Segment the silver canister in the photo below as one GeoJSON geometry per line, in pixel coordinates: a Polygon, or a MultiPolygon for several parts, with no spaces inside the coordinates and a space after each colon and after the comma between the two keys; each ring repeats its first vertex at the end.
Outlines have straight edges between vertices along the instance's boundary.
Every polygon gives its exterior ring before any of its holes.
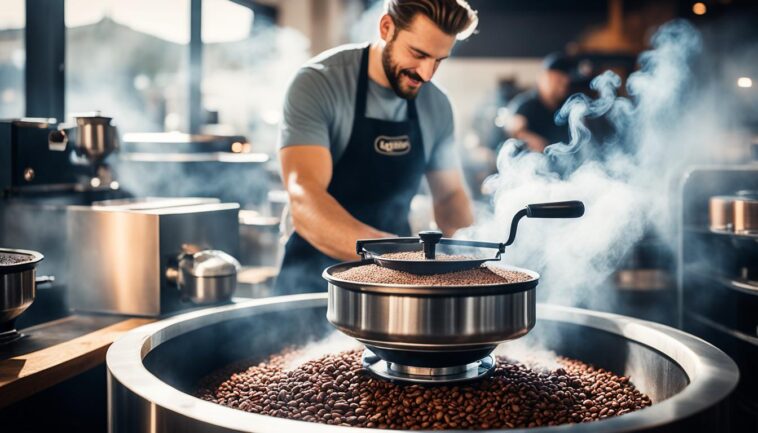
{"type": "Polygon", "coordinates": [[[179,260],[178,269],[168,268],[168,278],[175,281],[182,293],[182,297],[196,304],[205,304],[226,301],[230,300],[236,288],[237,282],[237,275],[241,267],[238,261],[230,255],[220,250],[205,250],[190,254],[183,254],[179,260]]]}

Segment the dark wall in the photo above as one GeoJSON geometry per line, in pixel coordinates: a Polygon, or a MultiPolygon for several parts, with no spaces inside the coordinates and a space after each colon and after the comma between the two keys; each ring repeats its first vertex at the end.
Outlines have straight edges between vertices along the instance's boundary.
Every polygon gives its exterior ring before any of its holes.
{"type": "Polygon", "coordinates": [[[454,53],[455,57],[541,57],[553,51],[563,50],[567,43],[577,39],[588,27],[602,25],[607,21],[607,1],[601,0],[563,1],[549,0],[470,0],[469,4],[478,11],[479,20],[478,33],[467,40],[457,44],[454,53]]]}

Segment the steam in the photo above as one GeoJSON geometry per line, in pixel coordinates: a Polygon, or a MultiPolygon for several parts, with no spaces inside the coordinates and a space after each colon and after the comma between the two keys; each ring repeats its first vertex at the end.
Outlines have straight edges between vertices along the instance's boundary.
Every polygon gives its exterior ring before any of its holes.
{"type": "MultiPolygon", "coordinates": [[[[333,331],[323,338],[297,349],[288,359],[284,369],[293,370],[306,363],[332,354],[354,350],[363,349],[363,345],[356,340],[337,331],[333,331]]],[[[555,352],[538,347],[521,339],[507,342],[502,344],[493,352],[493,356],[503,356],[534,368],[554,370],[560,367],[555,352]]]]}
{"type": "Polygon", "coordinates": [[[563,366],[557,360],[557,355],[554,351],[545,349],[540,346],[536,346],[532,343],[527,342],[523,339],[519,339],[506,342],[499,345],[492,353],[493,356],[502,356],[519,362],[533,368],[551,370],[555,370],[563,366]]]}
{"type": "Polygon", "coordinates": [[[639,56],[640,70],[629,77],[627,87],[630,98],[617,96],[622,80],[610,70],[595,78],[591,84],[598,96],[595,100],[583,94],[571,96],[557,115],[555,120],[569,123],[571,141],[550,145],[544,154],[516,154],[514,142],[506,142],[497,158],[498,173],[486,181],[485,188],[493,193],[494,214],[479,216],[482,223],[461,233],[464,238],[505,239],[512,215],[529,203],[579,199],[585,203],[586,213],[583,218],[570,220],[523,220],[516,241],[504,256],[507,263],[536,270],[542,274],[540,300],[552,303],[593,307],[606,302],[608,298],[598,293],[598,287],[609,277],[625,254],[650,229],[674,246],[677,182],[687,165],[707,160],[709,148],[715,143],[722,143],[734,108],[719,97],[719,88],[697,81],[693,68],[702,52],[702,40],[697,30],[685,21],[675,21],[661,27],[652,40],[653,49],[639,56]],[[601,118],[611,132],[602,137],[594,137],[588,124],[601,118]]]}
{"type": "MultiPolygon", "coordinates": [[[[516,154],[516,142],[506,142],[497,158],[498,174],[487,180],[485,187],[493,192],[493,211],[479,216],[481,223],[460,233],[461,238],[482,239],[505,239],[512,216],[527,204],[578,199],[585,203],[587,211],[582,219],[522,220],[515,244],[507,250],[503,261],[541,272],[540,301],[551,303],[594,308],[608,304],[608,295],[602,292],[603,285],[633,245],[648,231],[653,231],[673,247],[675,243],[678,183],[685,167],[712,158],[713,143],[721,145],[727,131],[734,130],[732,120],[737,109],[723,98],[717,80],[699,75],[695,69],[704,49],[700,34],[688,22],[676,21],[662,27],[652,39],[652,50],[640,56],[640,70],[629,77],[626,89],[629,97],[619,96],[622,80],[612,72],[605,72],[594,79],[591,85],[597,96],[573,95],[558,113],[558,120],[569,123],[571,141],[550,146],[545,154],[529,153],[516,154]],[[609,131],[601,136],[592,134],[591,123],[604,121],[609,131]]],[[[560,366],[554,352],[542,349],[531,340],[521,339],[501,344],[493,354],[553,370],[560,366]]],[[[301,361],[353,347],[333,343],[333,335],[306,350],[301,361]]]]}
{"type": "Polygon", "coordinates": [[[308,344],[302,348],[298,348],[296,352],[288,360],[284,370],[292,370],[305,363],[328,355],[362,348],[362,345],[356,340],[337,331],[334,331],[322,339],[308,344]]]}

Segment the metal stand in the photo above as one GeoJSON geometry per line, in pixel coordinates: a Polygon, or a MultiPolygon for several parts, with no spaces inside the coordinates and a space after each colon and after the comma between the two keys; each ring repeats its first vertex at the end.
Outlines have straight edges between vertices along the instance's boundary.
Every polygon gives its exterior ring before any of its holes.
{"type": "Polygon", "coordinates": [[[486,377],[494,371],[495,365],[494,358],[490,355],[472,363],[456,366],[436,368],[409,366],[385,361],[369,349],[365,349],[362,358],[362,365],[372,374],[382,379],[402,382],[428,384],[438,384],[455,383],[471,381],[486,377]]]}

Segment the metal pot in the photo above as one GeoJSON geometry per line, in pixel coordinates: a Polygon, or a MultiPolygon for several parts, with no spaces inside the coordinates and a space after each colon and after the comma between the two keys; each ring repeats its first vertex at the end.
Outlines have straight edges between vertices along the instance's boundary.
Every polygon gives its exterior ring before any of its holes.
{"type": "Polygon", "coordinates": [[[469,365],[486,359],[499,343],[526,335],[535,324],[536,287],[540,276],[535,272],[513,267],[507,269],[526,273],[533,277],[528,281],[513,284],[453,286],[387,285],[349,282],[334,275],[356,266],[366,265],[372,261],[357,261],[334,265],[324,271],[323,276],[328,282],[328,304],[327,319],[341,332],[365,344],[377,356],[388,363],[377,368],[389,368],[395,371],[417,371],[420,377],[405,377],[414,381],[423,381],[424,376],[439,376],[436,380],[430,377],[428,381],[465,380],[476,378],[465,374],[459,378],[450,371],[457,370],[464,371],[463,366],[476,370],[477,366],[469,365]]]}
{"type": "Polygon", "coordinates": [[[739,234],[753,234],[758,233],[758,191],[738,191],[734,200],[734,231],[739,234]]]}
{"type": "Polygon", "coordinates": [[[758,233],[758,191],[752,191],[744,190],[728,196],[712,196],[709,200],[709,224],[711,230],[720,231],[733,231],[739,234],[749,234],[758,233]]]}
{"type": "Polygon", "coordinates": [[[734,228],[734,206],[735,196],[713,196],[709,198],[709,226],[711,230],[718,231],[732,231],[734,228]]]}
{"type": "Polygon", "coordinates": [[[179,256],[177,267],[168,267],[166,276],[169,281],[175,283],[182,292],[182,298],[197,304],[206,304],[226,301],[230,300],[236,288],[237,282],[237,274],[240,268],[240,264],[234,257],[220,250],[203,250],[192,254],[184,253],[179,256]]]}
{"type": "MultiPolygon", "coordinates": [[[[303,345],[326,336],[334,330],[324,318],[327,308],[328,294],[318,293],[256,300],[189,313],[144,326],[128,333],[114,343],[107,352],[109,429],[112,433],[161,432],[351,432],[357,428],[310,423],[249,413],[202,400],[191,395],[201,379],[210,372],[244,359],[261,360],[293,345],[303,345]]],[[[532,433],[564,432],[581,433],[655,431],[724,431],[727,414],[723,403],[738,381],[737,367],[729,357],[705,341],[669,327],[623,316],[559,306],[538,305],[536,327],[525,338],[527,344],[545,348],[631,378],[633,384],[652,399],[653,406],[635,412],[594,422],[551,427],[505,430],[509,432],[532,433]]]]}
{"type": "Polygon", "coordinates": [[[36,266],[45,257],[38,252],[25,250],[11,249],[0,249],[0,335],[9,332],[15,332],[13,324],[16,318],[32,304],[36,294],[36,266]]]}

